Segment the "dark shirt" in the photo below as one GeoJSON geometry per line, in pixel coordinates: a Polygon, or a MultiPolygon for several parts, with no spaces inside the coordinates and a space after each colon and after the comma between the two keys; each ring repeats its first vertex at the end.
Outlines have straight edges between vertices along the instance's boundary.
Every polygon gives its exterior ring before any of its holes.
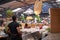
{"type": "Polygon", "coordinates": [[[8,26],[10,30],[11,33],[13,34],[17,34],[18,32],[16,28],[20,26],[19,25],[17,22],[12,22],[8,24],[8,26]]]}

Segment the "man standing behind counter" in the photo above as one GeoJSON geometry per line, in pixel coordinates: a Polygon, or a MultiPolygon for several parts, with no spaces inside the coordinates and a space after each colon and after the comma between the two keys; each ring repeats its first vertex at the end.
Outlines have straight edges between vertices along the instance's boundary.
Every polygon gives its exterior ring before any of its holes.
{"type": "Polygon", "coordinates": [[[9,38],[12,40],[22,40],[21,34],[19,26],[19,23],[16,22],[16,16],[15,15],[13,16],[12,17],[13,22],[12,22],[8,24],[8,28],[9,38]],[[20,36],[19,37],[19,35],[20,35],[20,36]]]}

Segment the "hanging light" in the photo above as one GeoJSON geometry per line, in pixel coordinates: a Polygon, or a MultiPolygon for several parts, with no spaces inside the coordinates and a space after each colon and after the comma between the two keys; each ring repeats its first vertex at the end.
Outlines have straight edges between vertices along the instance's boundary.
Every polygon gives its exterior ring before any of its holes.
{"type": "Polygon", "coordinates": [[[0,14],[1,17],[3,15],[1,14],[0,14]]]}
{"type": "Polygon", "coordinates": [[[60,2],[60,0],[56,0],[56,2],[60,2]]]}

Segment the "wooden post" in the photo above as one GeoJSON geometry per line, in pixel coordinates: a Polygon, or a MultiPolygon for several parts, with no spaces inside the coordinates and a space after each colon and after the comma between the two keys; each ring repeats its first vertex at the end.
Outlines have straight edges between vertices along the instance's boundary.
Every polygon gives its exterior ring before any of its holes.
{"type": "Polygon", "coordinates": [[[60,8],[50,8],[51,20],[51,32],[54,33],[60,33],[60,8]]]}

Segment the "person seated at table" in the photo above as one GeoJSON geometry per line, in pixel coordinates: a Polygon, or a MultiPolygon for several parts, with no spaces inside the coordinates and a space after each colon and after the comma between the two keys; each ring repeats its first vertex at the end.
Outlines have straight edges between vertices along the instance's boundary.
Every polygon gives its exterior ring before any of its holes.
{"type": "Polygon", "coordinates": [[[24,28],[28,28],[28,24],[26,23],[24,28]]]}
{"type": "Polygon", "coordinates": [[[22,35],[20,31],[19,25],[20,24],[16,22],[16,16],[14,14],[12,17],[13,22],[9,23],[8,26],[8,30],[9,38],[12,40],[22,40],[21,34],[22,35]]]}
{"type": "Polygon", "coordinates": [[[24,28],[30,28],[30,26],[26,23],[24,28]]]}

